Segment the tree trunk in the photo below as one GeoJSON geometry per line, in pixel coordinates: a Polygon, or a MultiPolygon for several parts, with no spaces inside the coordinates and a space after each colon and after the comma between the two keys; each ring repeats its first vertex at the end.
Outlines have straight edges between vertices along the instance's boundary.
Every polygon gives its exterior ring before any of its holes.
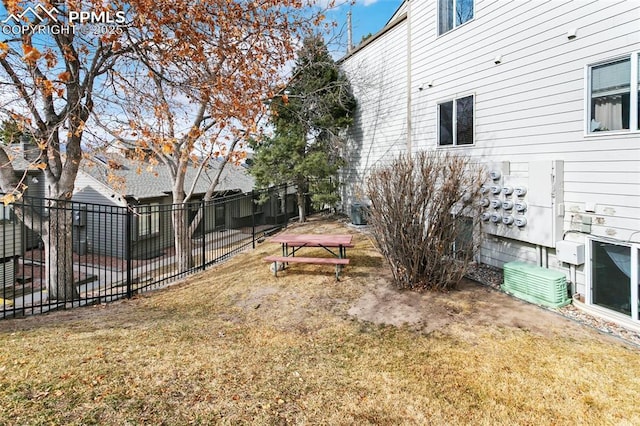
{"type": "MultiPolygon", "coordinates": [[[[304,187],[300,185],[298,185],[297,192],[297,198],[299,214],[299,222],[301,223],[305,222],[306,218],[306,199],[305,194],[304,187]]],[[[285,209],[286,207],[286,202],[285,204],[285,209]]]]}
{"type": "Polygon", "coordinates": [[[188,219],[188,204],[184,204],[174,204],[172,211],[172,220],[174,232],[174,241],[175,253],[178,270],[180,272],[186,271],[194,267],[194,260],[192,251],[191,236],[188,219]]]}
{"type": "Polygon", "coordinates": [[[42,235],[45,253],[45,278],[50,300],[56,300],[66,302],[79,299],[79,294],[74,281],[72,231],[72,212],[65,201],[57,201],[55,205],[50,207],[50,216],[44,223],[42,235]]]}

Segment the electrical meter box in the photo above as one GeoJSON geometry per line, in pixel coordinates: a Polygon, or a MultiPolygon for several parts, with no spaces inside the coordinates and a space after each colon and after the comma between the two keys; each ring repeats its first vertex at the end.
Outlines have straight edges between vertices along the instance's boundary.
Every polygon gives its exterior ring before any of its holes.
{"type": "Polygon", "coordinates": [[[584,244],[571,241],[556,241],[556,256],[558,260],[569,264],[576,265],[580,265],[584,264],[585,258],[585,248],[584,244]]]}

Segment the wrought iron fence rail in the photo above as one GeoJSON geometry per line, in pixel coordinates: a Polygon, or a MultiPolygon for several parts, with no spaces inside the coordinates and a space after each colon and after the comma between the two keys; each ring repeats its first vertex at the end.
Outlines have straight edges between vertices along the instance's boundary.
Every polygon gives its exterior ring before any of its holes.
{"type": "Polygon", "coordinates": [[[284,226],[297,212],[296,198],[291,187],[283,186],[264,191],[218,198],[209,202],[197,201],[180,205],[164,204],[160,202],[122,206],[76,201],[58,203],[54,200],[25,196],[0,215],[0,318],[11,318],[88,305],[105,303],[156,289],[221,262],[248,248],[254,247],[258,240],[284,226]],[[64,292],[55,301],[50,295],[50,287],[57,276],[64,276],[65,263],[46,265],[52,249],[71,253],[73,287],[79,294],[74,298],[67,297],[64,292]],[[186,227],[194,224],[194,218],[201,215],[194,232],[186,237],[184,252],[190,254],[190,262],[184,262],[188,267],[178,268],[179,257],[176,252],[172,216],[174,212],[183,213],[186,227]],[[71,217],[71,231],[63,235],[54,235],[47,240],[40,237],[52,229],[50,223],[67,215],[71,217]],[[41,222],[22,215],[21,211],[35,213],[44,218],[41,222]],[[267,202],[258,204],[259,199],[267,202]]]}

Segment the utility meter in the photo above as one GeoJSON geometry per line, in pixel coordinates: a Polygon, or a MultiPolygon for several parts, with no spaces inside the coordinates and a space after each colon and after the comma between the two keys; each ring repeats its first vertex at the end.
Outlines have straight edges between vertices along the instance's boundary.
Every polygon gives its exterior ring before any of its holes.
{"type": "Polygon", "coordinates": [[[514,204],[514,206],[515,210],[519,212],[523,212],[527,210],[527,203],[523,201],[519,201],[514,204]]]}

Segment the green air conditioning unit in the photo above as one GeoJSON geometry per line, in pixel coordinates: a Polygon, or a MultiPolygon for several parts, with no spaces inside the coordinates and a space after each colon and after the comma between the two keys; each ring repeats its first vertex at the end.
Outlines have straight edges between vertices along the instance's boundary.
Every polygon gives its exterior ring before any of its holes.
{"type": "Polygon", "coordinates": [[[504,265],[504,282],[501,288],[504,291],[529,302],[549,307],[556,308],[569,304],[570,300],[567,293],[566,277],[564,273],[520,262],[511,262],[504,265]]]}

